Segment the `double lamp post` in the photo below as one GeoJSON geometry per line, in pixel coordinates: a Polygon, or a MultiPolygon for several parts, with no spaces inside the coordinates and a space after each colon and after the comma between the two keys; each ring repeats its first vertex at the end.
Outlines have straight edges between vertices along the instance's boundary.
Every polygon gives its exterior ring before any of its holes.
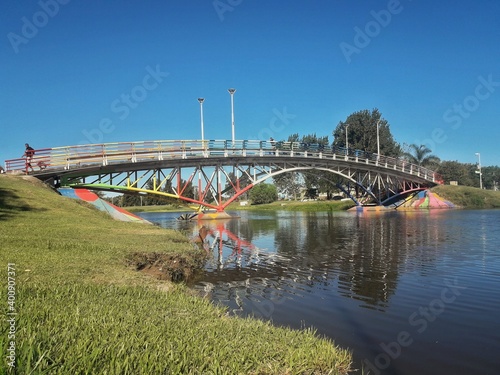
{"type": "MultiPolygon", "coordinates": [[[[232,143],[234,147],[235,141],[235,130],[234,109],[234,94],[237,90],[233,88],[229,88],[228,91],[231,97],[231,123],[232,143]]],[[[203,105],[205,98],[198,98],[198,102],[200,103],[200,109],[201,129],[201,137],[202,143],[204,140],[204,126],[203,105]]]]}

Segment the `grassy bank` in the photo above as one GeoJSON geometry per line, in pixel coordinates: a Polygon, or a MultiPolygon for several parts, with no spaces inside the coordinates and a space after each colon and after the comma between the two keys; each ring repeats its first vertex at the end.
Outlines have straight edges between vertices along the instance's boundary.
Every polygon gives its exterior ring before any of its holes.
{"type": "Polygon", "coordinates": [[[162,253],[196,263],[200,253],[181,234],[153,226],[115,221],[86,204],[59,196],[35,180],[2,175],[0,179],[0,240],[2,244],[0,259],[3,271],[0,299],[4,305],[0,339],[0,374],[8,371],[6,356],[9,325],[5,318],[7,311],[7,264],[13,264],[15,284],[15,310],[18,314],[15,326],[16,374],[101,374],[191,374],[206,373],[229,374],[297,374],[346,373],[351,359],[349,353],[334,346],[330,340],[320,338],[311,330],[299,331],[276,327],[261,321],[228,317],[226,311],[191,293],[186,287],[150,277],[126,265],[132,253],[162,253]]]}
{"type": "Polygon", "coordinates": [[[436,193],[445,199],[463,208],[472,209],[500,208],[500,191],[484,190],[478,188],[463,186],[440,185],[433,188],[432,191],[436,193]]]}
{"type": "Polygon", "coordinates": [[[344,211],[356,205],[351,200],[347,201],[319,201],[309,201],[305,202],[297,201],[279,201],[267,204],[240,206],[239,203],[233,203],[226,209],[231,210],[272,210],[276,211],[280,210],[293,211],[303,211],[307,212],[322,211],[344,211]]]}
{"type": "MultiPolygon", "coordinates": [[[[344,211],[354,206],[354,202],[350,201],[309,201],[305,202],[297,201],[279,201],[267,204],[240,206],[239,202],[235,202],[229,205],[228,210],[272,210],[276,211],[280,210],[299,211],[311,212],[316,211],[344,211]]],[[[140,206],[126,207],[127,210],[131,212],[158,212],[181,211],[195,211],[187,205],[163,205],[161,206],[140,206]]]]}
{"type": "Polygon", "coordinates": [[[173,205],[170,204],[166,205],[162,205],[140,206],[135,206],[125,207],[126,210],[130,212],[170,212],[193,211],[193,209],[186,205],[178,204],[180,205],[173,204],[173,205]]]}

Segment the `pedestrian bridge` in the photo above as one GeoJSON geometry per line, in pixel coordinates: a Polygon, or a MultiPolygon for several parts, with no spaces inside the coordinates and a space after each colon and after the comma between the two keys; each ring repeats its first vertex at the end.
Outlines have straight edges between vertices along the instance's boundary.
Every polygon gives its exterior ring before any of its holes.
{"type": "Polygon", "coordinates": [[[282,173],[293,172],[309,173],[319,170],[322,178],[331,182],[358,205],[392,205],[438,183],[437,176],[433,171],[410,163],[403,159],[388,157],[358,150],[293,142],[283,142],[248,140],[163,140],[159,141],[126,142],[69,146],[36,150],[32,159],[20,158],[5,161],[6,172],[19,172],[32,175],[57,187],[86,188],[125,193],[154,194],[175,198],[220,212],[254,186],[282,173]]]}

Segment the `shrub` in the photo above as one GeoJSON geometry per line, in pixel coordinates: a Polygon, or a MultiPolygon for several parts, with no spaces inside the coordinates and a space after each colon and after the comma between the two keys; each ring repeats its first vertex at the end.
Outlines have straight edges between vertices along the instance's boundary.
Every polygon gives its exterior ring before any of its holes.
{"type": "Polygon", "coordinates": [[[259,184],[254,187],[250,191],[250,198],[253,204],[257,205],[260,204],[272,203],[278,199],[277,188],[273,185],[262,183],[264,184],[259,184]]]}

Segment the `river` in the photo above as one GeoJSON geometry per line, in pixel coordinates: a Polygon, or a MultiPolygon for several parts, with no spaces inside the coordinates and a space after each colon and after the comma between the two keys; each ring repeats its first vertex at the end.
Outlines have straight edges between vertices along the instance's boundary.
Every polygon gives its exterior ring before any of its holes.
{"type": "Polygon", "coordinates": [[[500,210],[421,210],[414,211],[374,213],[332,212],[313,213],[281,211],[275,212],[240,211],[231,213],[241,217],[227,221],[185,222],[175,220],[179,213],[140,213],[142,217],[166,227],[181,230],[191,237],[196,235],[201,225],[209,227],[206,248],[210,255],[205,269],[193,283],[192,287],[215,302],[226,305],[232,314],[243,316],[251,315],[293,328],[314,327],[318,333],[334,340],[336,344],[352,350],[356,369],[365,368],[365,374],[416,375],[429,374],[500,374],[500,210]]]}

